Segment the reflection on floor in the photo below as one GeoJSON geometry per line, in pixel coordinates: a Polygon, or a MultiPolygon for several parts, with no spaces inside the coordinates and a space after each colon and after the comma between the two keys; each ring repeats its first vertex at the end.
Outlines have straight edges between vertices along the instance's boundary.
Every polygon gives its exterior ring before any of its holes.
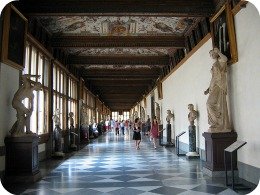
{"type": "Polygon", "coordinates": [[[202,165],[200,160],[187,160],[183,157],[177,157],[173,149],[168,149],[160,146],[154,149],[152,144],[147,137],[143,137],[140,150],[136,150],[134,142],[129,134],[116,136],[112,131],[95,140],[90,144],[62,163],[47,175],[40,181],[28,187],[22,194],[41,194],[45,195],[62,194],[71,194],[75,195],[80,194],[112,194],[129,194],[133,195],[138,194],[167,194],[172,195],[176,194],[185,195],[203,195],[210,194],[231,195],[237,193],[225,187],[223,178],[217,179],[213,179],[202,174],[202,165]]]}

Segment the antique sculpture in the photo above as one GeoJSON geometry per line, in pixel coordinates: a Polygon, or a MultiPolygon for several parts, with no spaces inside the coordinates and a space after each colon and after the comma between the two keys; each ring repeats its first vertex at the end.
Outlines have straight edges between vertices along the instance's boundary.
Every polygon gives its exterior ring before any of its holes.
{"type": "Polygon", "coordinates": [[[71,112],[69,114],[69,120],[70,128],[73,127],[74,129],[74,120],[73,116],[74,118],[74,114],[75,113],[71,112]]]}
{"type": "Polygon", "coordinates": [[[56,109],[54,112],[54,114],[52,118],[55,125],[55,126],[59,126],[60,128],[60,116],[59,115],[61,114],[59,109],[56,109]]]}
{"type": "Polygon", "coordinates": [[[191,158],[199,158],[199,154],[196,151],[196,126],[194,125],[194,121],[197,117],[197,111],[194,110],[194,105],[192,104],[188,104],[189,113],[188,115],[188,119],[190,123],[189,128],[188,126],[189,132],[189,151],[186,155],[186,157],[191,158]]]}
{"type": "Polygon", "coordinates": [[[22,136],[28,134],[32,134],[31,130],[30,129],[30,118],[34,109],[34,96],[33,91],[35,90],[37,91],[42,89],[41,84],[38,82],[33,82],[30,78],[35,77],[33,78],[37,78],[41,77],[37,75],[32,75],[26,74],[21,76],[22,80],[22,85],[15,94],[12,103],[13,108],[16,109],[17,113],[17,120],[12,127],[11,131],[10,129],[11,136],[15,137],[20,136],[22,136]],[[26,99],[28,99],[28,108],[25,106],[23,102],[26,99]],[[26,132],[24,132],[24,127],[26,127],[26,132]]]}
{"type": "Polygon", "coordinates": [[[172,134],[171,123],[171,119],[174,118],[174,114],[170,112],[172,111],[171,110],[167,110],[167,115],[166,119],[167,123],[166,127],[167,135],[167,142],[165,146],[167,147],[171,147],[175,145],[172,143],[172,134]]]}
{"type": "Polygon", "coordinates": [[[62,151],[63,150],[62,145],[62,137],[60,125],[60,114],[61,114],[59,109],[56,109],[54,112],[54,114],[52,118],[55,125],[54,133],[55,149],[54,147],[55,152],[54,155],[57,156],[62,156],[63,158],[64,154],[62,151]]]}
{"type": "Polygon", "coordinates": [[[76,144],[75,143],[77,134],[75,133],[74,124],[74,120],[73,116],[74,118],[74,114],[73,112],[69,112],[69,116],[70,130],[70,135],[71,139],[69,140],[71,140],[70,147],[73,148],[77,148],[76,144]]]}
{"type": "Polygon", "coordinates": [[[84,104],[81,105],[80,118],[80,135],[81,139],[87,139],[88,141],[89,137],[89,118],[87,112],[86,105],[84,104]]]}
{"type": "Polygon", "coordinates": [[[141,122],[144,123],[145,121],[145,111],[143,107],[141,107],[141,114],[140,112],[141,117],[139,118],[141,118],[141,122]]]}
{"type": "Polygon", "coordinates": [[[215,61],[211,69],[212,78],[211,79],[209,88],[204,92],[205,95],[209,94],[208,99],[206,104],[207,106],[208,120],[209,126],[210,124],[209,131],[210,132],[216,133],[221,132],[231,132],[228,114],[227,103],[226,99],[227,91],[227,79],[226,75],[227,69],[227,57],[220,52],[218,48],[215,48],[209,52],[211,57],[215,60],[215,61]]]}
{"type": "Polygon", "coordinates": [[[188,119],[190,123],[191,127],[192,126],[194,125],[194,121],[197,117],[197,111],[194,110],[194,105],[192,104],[188,104],[189,114],[188,115],[188,119]]]}
{"type": "Polygon", "coordinates": [[[159,103],[155,102],[156,106],[156,117],[159,125],[160,123],[161,125],[160,114],[160,108],[159,103]]]}
{"type": "Polygon", "coordinates": [[[85,105],[83,103],[81,106],[81,116],[80,117],[81,121],[81,125],[85,127],[89,125],[89,120],[85,105]]]}
{"type": "Polygon", "coordinates": [[[169,125],[171,121],[171,118],[175,117],[174,116],[173,112],[172,114],[171,111],[172,110],[167,110],[167,115],[166,120],[169,125]]]}

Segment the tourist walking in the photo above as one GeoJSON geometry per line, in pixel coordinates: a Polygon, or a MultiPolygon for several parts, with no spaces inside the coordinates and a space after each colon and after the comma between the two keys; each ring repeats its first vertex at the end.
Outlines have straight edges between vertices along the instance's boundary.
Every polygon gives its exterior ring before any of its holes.
{"type": "Polygon", "coordinates": [[[140,145],[139,147],[141,140],[141,128],[139,120],[139,118],[136,118],[135,120],[134,129],[133,140],[135,140],[135,145],[137,150],[138,150],[140,149],[140,145]]]}

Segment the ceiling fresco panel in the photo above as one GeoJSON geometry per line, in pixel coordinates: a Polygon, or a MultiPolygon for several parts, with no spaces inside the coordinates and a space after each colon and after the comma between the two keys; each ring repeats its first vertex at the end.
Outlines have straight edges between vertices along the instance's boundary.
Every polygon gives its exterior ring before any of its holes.
{"type": "Polygon", "coordinates": [[[129,17],[105,16],[40,16],[42,17],[37,17],[40,21],[50,32],[56,34],[85,36],[83,35],[96,36],[134,36],[167,35],[171,35],[182,36],[188,29],[192,25],[196,22],[195,18],[191,17],[152,17],[142,16],[138,17],[133,16],[129,17]]]}
{"type": "Polygon", "coordinates": [[[158,48],[114,48],[70,48],[66,50],[70,55],[79,56],[107,56],[111,55],[128,56],[164,56],[168,55],[168,49],[158,48]]]}

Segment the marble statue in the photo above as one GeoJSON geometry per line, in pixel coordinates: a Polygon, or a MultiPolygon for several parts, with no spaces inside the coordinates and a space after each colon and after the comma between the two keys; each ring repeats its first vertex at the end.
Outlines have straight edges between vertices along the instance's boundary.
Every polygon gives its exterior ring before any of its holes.
{"type": "Polygon", "coordinates": [[[194,121],[197,117],[197,112],[198,111],[194,110],[194,105],[192,104],[188,104],[189,114],[188,115],[188,119],[190,123],[191,127],[192,126],[194,125],[194,121]]]}
{"type": "Polygon", "coordinates": [[[76,138],[77,134],[75,133],[74,124],[74,120],[73,116],[74,118],[74,114],[73,112],[69,112],[69,116],[70,130],[70,134],[71,140],[70,138],[71,142],[70,147],[73,148],[77,149],[75,148],[77,148],[76,143],[76,138]]]}
{"type": "Polygon", "coordinates": [[[21,86],[15,94],[12,103],[13,108],[16,109],[17,115],[17,120],[12,127],[11,131],[10,129],[11,136],[15,137],[18,136],[23,136],[27,134],[32,134],[31,130],[30,129],[30,118],[34,109],[34,95],[33,91],[38,91],[42,89],[42,85],[38,82],[34,82],[29,78],[37,78],[41,77],[37,75],[32,75],[26,74],[21,76],[22,81],[22,85],[21,86]],[[23,102],[26,99],[28,99],[28,106],[26,107],[23,102]],[[24,126],[26,130],[26,132],[24,132],[24,131],[24,126]]]}
{"type": "Polygon", "coordinates": [[[160,108],[159,103],[155,102],[156,106],[156,117],[159,125],[160,123],[161,125],[160,114],[160,108]]]}
{"type": "Polygon", "coordinates": [[[209,126],[210,124],[209,131],[210,132],[214,133],[223,132],[229,132],[231,131],[228,114],[227,103],[226,99],[227,93],[227,75],[226,77],[227,69],[227,57],[220,52],[218,48],[215,48],[209,52],[210,55],[215,61],[211,69],[212,78],[211,79],[209,88],[204,92],[205,95],[209,94],[208,99],[206,104],[207,106],[208,120],[209,126]]]}
{"type": "Polygon", "coordinates": [[[86,108],[84,104],[82,104],[81,107],[81,125],[85,127],[87,127],[89,124],[89,120],[86,108]]]}
{"type": "Polygon", "coordinates": [[[141,109],[141,111],[140,116],[141,114],[140,119],[141,117],[141,122],[144,123],[145,121],[145,110],[142,106],[141,109]]]}
{"type": "Polygon", "coordinates": [[[64,154],[62,151],[63,150],[62,145],[62,135],[60,125],[60,114],[61,114],[59,109],[56,109],[54,112],[54,114],[52,118],[55,125],[55,128],[53,132],[54,134],[54,139],[55,143],[54,148],[55,151],[54,155],[57,156],[62,156],[63,158],[64,154]]]}
{"type": "Polygon", "coordinates": [[[197,111],[194,110],[194,105],[192,104],[188,104],[189,113],[188,115],[188,119],[190,123],[189,130],[189,151],[186,155],[187,158],[199,158],[199,154],[196,151],[196,126],[194,125],[194,121],[197,117],[197,111]]]}
{"type": "Polygon", "coordinates": [[[80,137],[83,139],[87,139],[88,141],[89,137],[89,121],[90,123],[89,118],[87,112],[86,105],[84,104],[81,105],[80,118],[80,137]]]}
{"type": "Polygon", "coordinates": [[[73,116],[74,118],[74,114],[75,113],[71,112],[69,114],[69,121],[70,127],[73,127],[74,129],[74,120],[73,116]]]}
{"type": "Polygon", "coordinates": [[[56,109],[54,112],[54,114],[52,118],[55,125],[55,126],[59,126],[60,128],[60,114],[61,114],[59,109],[56,109]]]}
{"type": "Polygon", "coordinates": [[[138,117],[138,112],[136,111],[134,111],[134,115],[133,113],[134,119],[138,117]]]}
{"type": "Polygon", "coordinates": [[[169,125],[171,121],[171,118],[175,117],[174,116],[173,112],[172,114],[171,111],[172,110],[167,110],[167,115],[166,120],[169,125]]]}

